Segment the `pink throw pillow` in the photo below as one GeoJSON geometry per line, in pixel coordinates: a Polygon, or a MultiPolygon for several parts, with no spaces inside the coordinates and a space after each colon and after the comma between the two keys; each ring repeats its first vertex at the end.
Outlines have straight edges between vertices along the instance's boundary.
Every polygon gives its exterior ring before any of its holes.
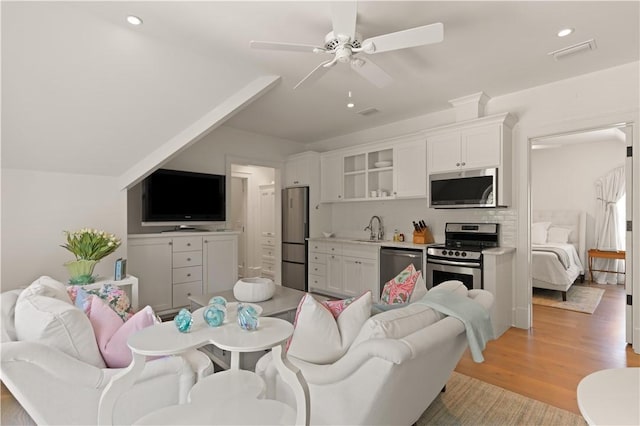
{"type": "Polygon", "coordinates": [[[89,319],[93,327],[99,349],[107,367],[112,368],[119,368],[126,367],[132,362],[132,355],[130,349],[127,345],[127,341],[130,336],[136,332],[146,327],[156,324],[158,321],[151,307],[147,306],[136,313],[125,322],[123,322],[120,316],[99,297],[93,297],[91,301],[91,307],[89,319]]]}
{"type": "Polygon", "coordinates": [[[422,272],[416,270],[413,264],[410,264],[395,277],[386,283],[383,289],[381,297],[381,303],[384,304],[408,303],[409,302],[416,283],[422,272]]]}

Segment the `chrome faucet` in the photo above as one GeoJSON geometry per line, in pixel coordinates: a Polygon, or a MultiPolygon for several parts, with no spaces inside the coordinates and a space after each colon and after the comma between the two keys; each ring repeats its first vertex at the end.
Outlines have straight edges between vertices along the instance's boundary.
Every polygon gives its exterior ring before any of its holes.
{"type": "Polygon", "coordinates": [[[365,230],[369,230],[370,232],[370,240],[382,240],[384,236],[384,229],[381,218],[379,216],[375,215],[371,217],[371,218],[368,226],[363,229],[365,230]],[[374,233],[374,228],[373,224],[375,218],[378,222],[377,235],[375,231],[374,233]]]}

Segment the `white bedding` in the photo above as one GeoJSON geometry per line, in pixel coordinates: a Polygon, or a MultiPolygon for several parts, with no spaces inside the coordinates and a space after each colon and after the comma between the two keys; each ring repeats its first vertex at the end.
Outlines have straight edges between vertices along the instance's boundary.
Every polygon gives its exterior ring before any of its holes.
{"type": "Polygon", "coordinates": [[[585,272],[582,263],[574,245],[568,243],[564,244],[560,243],[547,243],[543,245],[532,244],[532,269],[533,287],[565,290],[569,288],[578,276],[585,272]],[[535,251],[535,247],[553,247],[563,249],[567,253],[569,260],[569,268],[565,268],[554,253],[550,252],[539,252],[535,251]]]}

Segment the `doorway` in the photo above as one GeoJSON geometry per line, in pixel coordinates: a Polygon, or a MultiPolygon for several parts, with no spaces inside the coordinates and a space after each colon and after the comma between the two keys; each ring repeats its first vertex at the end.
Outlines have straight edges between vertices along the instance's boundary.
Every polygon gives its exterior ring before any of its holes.
{"type": "MultiPolygon", "coordinates": [[[[529,152],[530,187],[529,192],[529,225],[532,243],[540,243],[531,225],[548,211],[581,211],[585,213],[585,235],[580,237],[583,241],[581,246],[575,237],[569,242],[578,249],[584,278],[589,281],[587,250],[596,248],[598,222],[600,218],[599,207],[596,184],[615,170],[626,174],[626,194],[632,194],[632,165],[626,149],[632,145],[632,126],[628,124],[617,124],[600,128],[588,129],[530,139],[529,152]]],[[[632,216],[632,207],[629,201],[620,219],[620,229],[627,244],[610,249],[626,250],[626,260],[623,264],[629,272],[632,266],[631,259],[633,251],[631,231],[624,233],[624,225],[632,216]]],[[[554,280],[546,278],[550,272],[540,270],[540,257],[533,257],[530,244],[529,256],[532,273],[533,287],[552,288],[545,285],[554,280]],[[539,279],[544,274],[546,279],[539,279]]],[[[625,330],[620,331],[625,337],[626,343],[632,343],[632,306],[622,302],[621,310],[625,312],[625,330]]],[[[631,295],[632,281],[629,273],[623,283],[627,295],[631,295]]],[[[619,207],[624,205],[625,196],[618,204],[619,207]]],[[[535,318],[532,313],[532,324],[535,324],[535,318]]],[[[608,283],[617,284],[608,279],[608,283]]],[[[541,223],[536,223],[537,230],[541,223]]]]}
{"type": "Polygon", "coordinates": [[[240,233],[238,259],[238,277],[246,277],[267,276],[279,283],[279,272],[276,268],[280,261],[279,235],[272,235],[280,226],[279,191],[274,191],[279,185],[279,169],[269,164],[254,164],[258,161],[233,158],[226,161],[231,178],[229,183],[230,199],[230,214],[233,222],[229,225],[240,233]],[[273,203],[264,203],[265,188],[270,188],[273,195],[273,203]],[[267,231],[265,218],[271,218],[267,231]],[[271,238],[264,238],[265,233],[269,233],[271,238]]]}

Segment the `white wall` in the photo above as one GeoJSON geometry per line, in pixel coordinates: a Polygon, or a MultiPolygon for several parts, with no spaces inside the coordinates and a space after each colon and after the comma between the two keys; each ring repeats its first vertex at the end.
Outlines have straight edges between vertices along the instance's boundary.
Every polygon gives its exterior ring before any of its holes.
{"type": "Polygon", "coordinates": [[[117,257],[126,257],[126,193],[119,190],[117,177],[65,174],[13,169],[2,169],[2,268],[1,285],[2,291],[26,286],[43,274],[65,282],[70,278],[63,264],[74,259],[74,255],[60,246],[65,242],[64,230],[74,231],[85,227],[96,228],[112,233],[123,240],[123,245],[111,255],[105,258],[96,266],[95,273],[105,277],[113,275],[114,262],[117,257]]]}
{"type": "Polygon", "coordinates": [[[616,167],[623,166],[626,153],[626,148],[623,142],[613,140],[603,142],[583,143],[571,144],[542,149],[531,150],[531,190],[532,210],[584,210],[586,214],[586,249],[595,247],[595,228],[596,200],[595,181],[616,167]]]}
{"type": "MultiPolygon", "coordinates": [[[[304,150],[304,144],[257,134],[223,126],[216,129],[206,136],[202,140],[190,147],[173,160],[163,165],[162,168],[199,172],[203,173],[226,174],[226,160],[228,156],[249,159],[255,159],[257,165],[261,161],[267,160],[282,164],[287,156],[304,150]]],[[[138,184],[128,190],[128,225],[129,233],[133,234],[158,232],[171,228],[165,227],[141,226],[141,184],[138,184]]],[[[217,226],[207,227],[212,229],[225,228],[226,224],[222,223],[217,226]]]]}

